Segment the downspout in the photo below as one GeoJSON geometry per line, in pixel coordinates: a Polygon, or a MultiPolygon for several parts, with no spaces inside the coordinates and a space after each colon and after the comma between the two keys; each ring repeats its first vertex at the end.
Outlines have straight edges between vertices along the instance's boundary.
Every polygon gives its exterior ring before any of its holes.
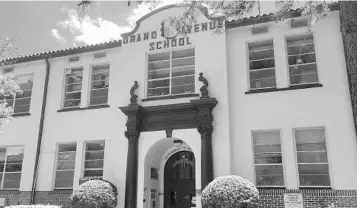
{"type": "Polygon", "coordinates": [[[45,115],[47,99],[47,95],[49,79],[50,70],[50,66],[49,62],[48,57],[45,59],[46,67],[46,74],[44,87],[41,114],[39,128],[38,138],[37,142],[36,155],[34,168],[32,184],[31,195],[30,200],[30,204],[34,204],[35,202],[36,187],[37,181],[39,163],[39,159],[41,150],[41,146],[43,134],[44,124],[45,115]]]}

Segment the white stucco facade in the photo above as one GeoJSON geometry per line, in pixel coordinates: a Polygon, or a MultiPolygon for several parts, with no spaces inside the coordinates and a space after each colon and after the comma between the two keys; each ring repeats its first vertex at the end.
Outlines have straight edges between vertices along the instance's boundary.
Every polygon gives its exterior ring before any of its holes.
{"type": "MultiPolygon", "coordinates": [[[[252,25],[230,28],[222,34],[215,34],[212,30],[193,32],[184,37],[185,43],[181,46],[152,50],[150,43],[166,40],[159,35],[161,20],[181,12],[181,8],[169,7],[144,17],[131,35],[143,34],[148,32],[157,31],[157,38],[124,43],[119,47],[104,49],[106,57],[98,59],[93,58],[93,52],[79,53],[80,61],[73,63],[68,62],[68,56],[49,58],[50,72],[42,140],[39,161],[38,177],[36,190],[46,192],[54,191],[57,154],[57,144],[76,143],[76,151],[73,184],[73,188],[78,187],[83,174],[85,152],[84,148],[87,141],[105,140],[103,178],[115,184],[119,190],[118,207],[124,208],[128,145],[128,140],[125,136],[127,117],[118,107],[128,106],[130,97],[129,90],[136,79],[140,85],[136,91],[139,105],[145,107],[188,103],[193,99],[199,99],[199,95],[172,99],[147,100],[147,55],[154,53],[178,49],[195,48],[195,93],[200,93],[201,82],[197,78],[201,71],[209,82],[209,96],[216,99],[219,103],[213,110],[213,129],[212,138],[213,172],[214,177],[233,174],[241,176],[256,184],[252,131],[276,130],[280,132],[284,179],[284,188],[289,189],[299,189],[299,174],[297,166],[297,157],[293,129],[323,127],[325,131],[331,189],[336,190],[357,190],[357,145],[350,98],[343,46],[340,31],[338,10],[331,12],[329,16],[318,22],[312,29],[315,47],[319,86],[303,89],[289,89],[289,76],[285,37],[307,33],[307,27],[291,29],[287,19],[283,25],[270,22],[260,24],[268,26],[268,33],[252,35],[252,25]],[[268,92],[250,93],[249,86],[249,62],[248,43],[273,38],[275,64],[276,90],[268,92]],[[103,64],[110,64],[109,89],[107,106],[103,108],[89,109],[91,67],[103,64]],[[83,67],[83,77],[80,109],[71,111],[63,111],[64,83],[65,68],[83,67]]],[[[195,175],[196,207],[200,207],[201,175],[201,136],[197,128],[173,129],[171,138],[167,138],[165,130],[141,132],[138,143],[137,207],[151,208],[148,200],[144,202],[144,190],[156,189],[158,194],[157,207],[163,208],[164,177],[165,156],[176,147],[172,140],[182,140],[184,147],[190,148],[195,158],[195,175]],[[150,179],[150,167],[158,168],[158,180],[150,179]]],[[[0,147],[19,145],[24,146],[24,157],[19,191],[31,191],[46,73],[46,64],[44,60],[36,60],[12,65],[15,74],[34,73],[30,115],[15,117],[11,124],[4,126],[4,133],[0,135],[0,147]]],[[[197,24],[214,22],[223,26],[223,22],[209,19],[201,13],[197,24]]]]}

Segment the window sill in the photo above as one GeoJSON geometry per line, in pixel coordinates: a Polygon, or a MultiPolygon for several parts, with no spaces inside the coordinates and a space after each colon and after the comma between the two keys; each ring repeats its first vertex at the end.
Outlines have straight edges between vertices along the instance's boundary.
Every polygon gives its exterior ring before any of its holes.
{"type": "Polygon", "coordinates": [[[327,190],[331,190],[333,188],[329,186],[324,187],[318,186],[311,186],[309,187],[299,187],[300,190],[304,190],[315,189],[322,189],[323,191],[323,189],[327,190]]]}
{"type": "Polygon", "coordinates": [[[54,188],[53,191],[73,191],[73,188],[54,188]]]}
{"type": "Polygon", "coordinates": [[[18,189],[0,189],[0,192],[9,192],[7,191],[16,192],[20,192],[20,190],[18,189]]]}
{"type": "Polygon", "coordinates": [[[315,84],[308,84],[296,85],[284,88],[275,88],[277,87],[263,89],[251,90],[244,93],[246,94],[265,93],[270,92],[283,91],[292,90],[305,89],[310,88],[321,87],[324,85],[317,83],[313,83],[315,84]]]}
{"type": "Polygon", "coordinates": [[[286,187],[282,187],[272,186],[258,186],[255,188],[260,189],[286,189],[286,187]]]}
{"type": "Polygon", "coordinates": [[[24,116],[28,116],[32,115],[28,112],[23,112],[25,113],[16,113],[11,116],[14,117],[18,117],[24,116]]]}
{"type": "Polygon", "coordinates": [[[78,107],[72,108],[67,108],[59,110],[56,111],[58,112],[63,112],[74,111],[87,110],[94,109],[105,108],[109,108],[110,106],[106,104],[102,105],[90,106],[89,107],[83,108],[78,107]]]}
{"type": "Polygon", "coordinates": [[[143,102],[148,101],[159,100],[174,99],[178,98],[191,97],[197,97],[200,95],[196,93],[191,93],[193,94],[186,94],[172,95],[157,97],[151,97],[140,100],[143,102]]]}

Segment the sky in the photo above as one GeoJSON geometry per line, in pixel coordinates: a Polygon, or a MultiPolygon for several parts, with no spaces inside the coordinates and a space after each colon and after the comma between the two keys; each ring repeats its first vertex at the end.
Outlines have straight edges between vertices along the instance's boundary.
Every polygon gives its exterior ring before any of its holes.
{"type": "MultiPolygon", "coordinates": [[[[78,1],[6,1],[0,0],[0,37],[8,37],[15,36],[16,40],[13,45],[17,52],[13,51],[13,56],[19,56],[62,49],[94,44],[119,39],[121,34],[130,31],[135,25],[135,21],[150,11],[148,7],[144,5],[138,7],[135,3],[128,7],[127,1],[95,1],[94,5],[86,10],[86,13],[82,15],[82,22],[78,21],[77,5],[78,1]]],[[[268,13],[272,11],[275,3],[266,1],[262,5],[262,13],[268,13]]],[[[167,5],[177,2],[173,0],[165,0],[162,5],[167,5]]]]}

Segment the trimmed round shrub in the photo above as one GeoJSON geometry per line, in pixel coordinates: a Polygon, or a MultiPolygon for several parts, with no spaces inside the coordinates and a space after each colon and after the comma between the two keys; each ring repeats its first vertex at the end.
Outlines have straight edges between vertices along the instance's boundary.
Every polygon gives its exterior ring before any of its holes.
{"type": "Polygon", "coordinates": [[[251,182],[239,176],[230,175],[232,176],[222,176],[217,178],[207,185],[202,192],[201,200],[202,204],[202,208],[243,208],[256,207],[259,196],[259,193],[255,186],[251,182]]]}
{"type": "Polygon", "coordinates": [[[73,208],[115,208],[117,204],[117,198],[118,192],[116,186],[110,182],[105,180],[90,180],[80,185],[77,189],[76,188],[73,192],[71,196],[71,204],[73,208]]]}

